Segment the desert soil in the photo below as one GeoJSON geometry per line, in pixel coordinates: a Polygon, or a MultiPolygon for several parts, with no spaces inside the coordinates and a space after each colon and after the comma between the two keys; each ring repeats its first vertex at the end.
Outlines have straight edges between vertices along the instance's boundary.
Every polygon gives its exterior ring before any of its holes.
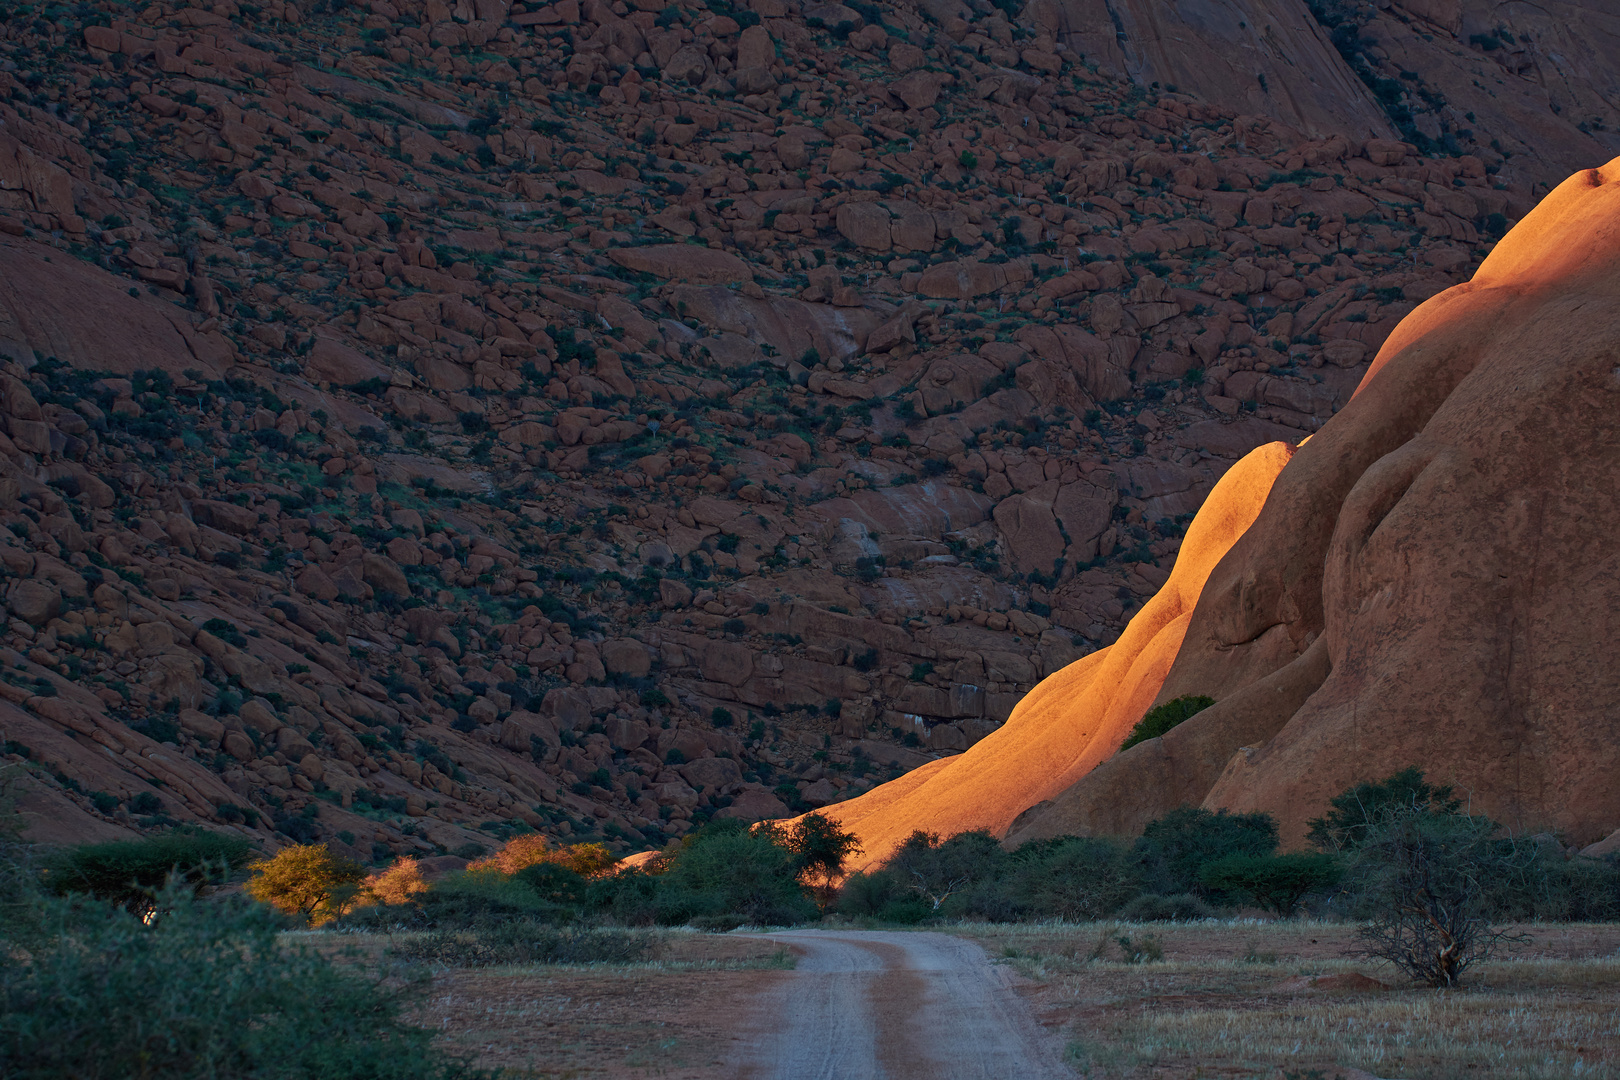
{"type": "Polygon", "coordinates": [[[1354,956],[1355,926],[1333,922],[1238,920],[1231,922],[1179,925],[966,926],[955,928],[1026,978],[1023,989],[1042,1026],[1066,1034],[1065,1060],[1079,1075],[1113,1080],[1259,1078],[1469,1080],[1620,1076],[1620,925],[1531,924],[1508,929],[1522,940],[1465,973],[1462,989],[1443,993],[1415,986],[1390,965],[1354,956]],[[1159,961],[1126,963],[1121,938],[1139,950],[1149,938],[1163,951],[1159,961]]]}
{"type": "Polygon", "coordinates": [[[645,964],[440,971],[420,1017],[450,1046],[513,1078],[594,1078],[1034,1077],[1074,1075],[1125,1080],[1304,1076],[1408,1078],[1620,1077],[1620,926],[1524,926],[1525,943],[1470,972],[1464,990],[1445,994],[1412,987],[1388,966],[1347,958],[1354,928],[1331,923],[1250,921],[1184,926],[963,926],[936,932],[796,931],[762,935],[673,933],[659,961],[645,964]],[[1125,963],[1118,938],[1139,943],[1150,935],[1164,952],[1162,961],[1125,963]]]}
{"type": "Polygon", "coordinates": [[[769,935],[769,939],[788,945],[799,957],[799,964],[760,1003],[747,1036],[739,1042],[733,1075],[750,1080],[859,1080],[863,1078],[958,1078],[966,1080],[1071,1076],[1059,1061],[1060,1046],[1036,1023],[1028,1006],[1013,990],[1011,972],[991,964],[983,948],[957,937],[939,933],[803,931],[769,935]]]}

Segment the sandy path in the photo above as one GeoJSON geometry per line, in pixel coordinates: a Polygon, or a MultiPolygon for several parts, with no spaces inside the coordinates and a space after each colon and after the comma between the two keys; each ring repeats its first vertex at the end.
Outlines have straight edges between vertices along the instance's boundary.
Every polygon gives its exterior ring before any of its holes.
{"type": "Polygon", "coordinates": [[[798,967],[759,1003],[750,1037],[741,1038],[734,1075],[752,1080],[1003,1080],[1014,1077],[1041,1080],[1074,1075],[1058,1063],[1051,1041],[1010,986],[1005,969],[990,965],[981,947],[958,938],[934,933],[795,931],[767,935],[799,953],[798,967]]]}

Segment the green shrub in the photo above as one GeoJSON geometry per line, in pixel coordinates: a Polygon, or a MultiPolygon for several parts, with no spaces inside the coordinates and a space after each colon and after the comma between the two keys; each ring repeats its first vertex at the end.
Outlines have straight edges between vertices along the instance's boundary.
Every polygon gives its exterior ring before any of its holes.
{"type": "Polygon", "coordinates": [[[589,883],[586,878],[569,867],[558,863],[548,862],[530,865],[513,876],[518,883],[530,889],[542,900],[552,904],[571,906],[583,906],[588,896],[589,883]]]}
{"type": "Polygon", "coordinates": [[[1369,832],[1385,823],[1391,813],[1419,810],[1453,814],[1461,809],[1461,802],[1453,797],[1451,786],[1436,787],[1426,782],[1423,772],[1415,767],[1408,767],[1379,782],[1364,782],[1353,786],[1331,800],[1329,813],[1310,821],[1307,839],[1324,851],[1344,851],[1358,846],[1369,832]]]}
{"type": "MultiPolygon", "coordinates": [[[[1548,849],[1539,860],[1545,868],[1545,885],[1533,905],[1533,916],[1544,920],[1603,922],[1620,921],[1620,858],[1613,854],[1600,859],[1577,856],[1566,859],[1548,849]]],[[[1516,915],[1511,906],[1497,898],[1498,909],[1516,915]]]]}
{"type": "Polygon", "coordinates": [[[665,918],[665,912],[671,908],[670,891],[663,888],[662,876],[631,870],[627,870],[591,881],[588,886],[586,909],[597,916],[625,925],[640,926],[664,923],[672,924],[682,920],[665,918]]]}
{"type": "Polygon", "coordinates": [[[469,869],[452,873],[432,884],[428,891],[418,896],[418,904],[423,913],[422,922],[428,925],[449,927],[483,925],[514,917],[561,916],[564,922],[573,916],[559,911],[559,905],[543,897],[535,886],[536,874],[529,874],[530,867],[516,875],[508,875],[493,869],[469,869]]]}
{"type": "Polygon", "coordinates": [[[195,892],[225,880],[230,873],[246,865],[253,853],[249,843],[241,837],[198,829],[184,828],[138,840],[82,845],[68,849],[47,861],[42,879],[54,894],[84,893],[138,912],[149,908],[153,893],[174,873],[195,892]]]}
{"type": "Polygon", "coordinates": [[[1191,807],[1181,807],[1148,825],[1135,846],[1144,867],[1145,883],[1152,891],[1166,895],[1201,891],[1198,873],[1205,864],[1230,855],[1270,855],[1278,845],[1277,823],[1266,813],[1231,814],[1191,807]]]}
{"type": "Polygon", "coordinates": [[[1416,809],[1390,810],[1382,821],[1363,832],[1351,856],[1346,876],[1367,919],[1360,931],[1363,955],[1387,960],[1415,979],[1433,987],[1455,987],[1468,967],[1492,954],[1509,936],[1492,925],[1491,894],[1495,881],[1519,876],[1540,862],[1539,844],[1504,836],[1498,824],[1484,817],[1416,809]]]}
{"type": "MultiPolygon", "coordinates": [[[[1470,857],[1479,866],[1466,872],[1474,878],[1476,893],[1469,898],[1470,909],[1492,920],[1608,921],[1620,918],[1620,858],[1567,857],[1559,839],[1553,835],[1513,836],[1497,825],[1478,825],[1487,835],[1470,857]]],[[[1388,849],[1393,824],[1419,815],[1418,824],[1406,826],[1424,834],[1469,827],[1429,819],[1469,819],[1450,786],[1429,785],[1420,769],[1406,768],[1381,781],[1356,784],[1332,800],[1330,812],[1311,822],[1310,838],[1325,849],[1346,855],[1352,870],[1348,912],[1362,918],[1374,916],[1379,908],[1365,884],[1368,863],[1357,856],[1360,848],[1375,838],[1388,849]]]]}
{"type": "Polygon", "coordinates": [[[67,899],[37,896],[30,919],[0,921],[0,1063],[0,1075],[21,1080],[67,1077],[141,1077],[150,1080],[188,1080],[199,1077],[271,1077],[300,1080],[346,1077],[370,1080],[446,1080],[483,1075],[431,1047],[432,1033],[400,1020],[409,997],[300,945],[277,940],[283,921],[270,910],[252,904],[196,900],[190,886],[177,883],[155,893],[157,917],[150,927],[120,907],[81,895],[67,899]]]}
{"type": "Polygon", "coordinates": [[[902,897],[905,891],[892,872],[880,869],[872,871],[857,872],[846,878],[839,890],[836,905],[837,912],[855,917],[876,917],[887,904],[902,897]]]}
{"type": "Polygon", "coordinates": [[[737,819],[724,819],[712,822],[689,837],[669,859],[670,868],[658,876],[658,921],[667,924],[689,921],[694,916],[738,915],[753,925],[789,925],[814,919],[818,910],[799,882],[804,863],[774,830],[753,831],[737,819]]]}
{"type": "Polygon", "coordinates": [[[1148,893],[1136,897],[1120,909],[1118,916],[1122,921],[1132,922],[1193,921],[1214,917],[1216,913],[1204,900],[1190,893],[1184,893],[1170,896],[1148,893]]]}
{"type": "Polygon", "coordinates": [[[1124,750],[1146,740],[1159,737],[1199,712],[1215,704],[1215,698],[1199,695],[1185,695],[1150,709],[1128,734],[1119,750],[1124,750]]]}
{"type": "Polygon", "coordinates": [[[1292,916],[1306,895],[1335,886],[1342,876],[1342,870],[1334,856],[1316,853],[1295,853],[1278,855],[1231,855],[1205,864],[1198,873],[1201,884],[1218,893],[1237,894],[1284,917],[1292,916]]]}
{"type": "MultiPolygon", "coordinates": [[[[914,832],[884,865],[903,887],[937,914],[947,916],[965,914],[965,896],[999,877],[1009,857],[988,831],[976,830],[944,838],[922,831],[914,832]],[[958,899],[955,905],[947,906],[954,896],[958,899]]],[[[979,890],[979,907],[983,906],[987,896],[979,890]]]]}
{"type": "Polygon", "coordinates": [[[233,646],[246,647],[246,638],[239,628],[234,623],[218,617],[207,620],[201,628],[206,632],[233,646]]]}
{"type": "Polygon", "coordinates": [[[1008,876],[1008,888],[1022,917],[1053,917],[1078,921],[1098,920],[1110,916],[1140,892],[1142,879],[1140,865],[1127,843],[1111,838],[1062,837],[1050,840],[1032,841],[1021,846],[1011,855],[1014,867],[1008,876]]]}
{"type": "Polygon", "coordinates": [[[1137,964],[1162,961],[1164,956],[1162,944],[1154,934],[1145,934],[1134,938],[1128,935],[1120,935],[1116,941],[1121,950],[1123,961],[1128,964],[1137,964]]]}
{"type": "Polygon", "coordinates": [[[883,906],[878,913],[878,918],[885,922],[903,925],[917,925],[934,914],[934,909],[926,902],[915,897],[902,897],[891,901],[883,906]]]}
{"type": "Polygon", "coordinates": [[[833,884],[841,875],[848,858],[861,852],[861,845],[854,835],[844,830],[822,814],[812,813],[803,817],[791,826],[779,826],[772,823],[762,824],[757,831],[770,835],[775,842],[785,847],[795,855],[798,880],[810,889],[821,907],[827,907],[835,892],[833,884]]]}

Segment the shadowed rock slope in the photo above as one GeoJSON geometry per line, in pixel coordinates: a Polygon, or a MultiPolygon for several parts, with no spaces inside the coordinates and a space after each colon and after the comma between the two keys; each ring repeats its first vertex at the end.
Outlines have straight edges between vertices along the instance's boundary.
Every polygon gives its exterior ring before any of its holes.
{"type": "Polygon", "coordinates": [[[68,839],[192,821],[330,841],[363,856],[475,849],[518,827],[655,846],[717,813],[764,817],[839,802],[995,732],[1037,681],[1118,638],[1132,612],[1171,577],[1189,516],[1243,454],[1317,429],[1349,400],[1371,357],[1413,306],[1465,277],[1534,193],[1490,154],[1442,158],[1370,133],[1364,117],[1302,133],[1255,110],[1117,75],[1033,8],[837,5],[371,0],[367,3],[7,4],[0,25],[0,558],[8,617],[0,644],[4,756],[28,772],[35,836],[68,839]]]}

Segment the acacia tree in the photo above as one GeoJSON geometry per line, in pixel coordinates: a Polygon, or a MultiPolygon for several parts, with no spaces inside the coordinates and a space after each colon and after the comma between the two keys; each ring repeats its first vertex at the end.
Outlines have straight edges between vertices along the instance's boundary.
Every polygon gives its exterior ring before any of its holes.
{"type": "Polygon", "coordinates": [[[1351,860],[1350,877],[1371,916],[1360,930],[1360,955],[1387,960],[1413,978],[1431,987],[1455,987],[1469,966],[1488,957],[1506,942],[1520,940],[1491,924],[1488,897],[1492,881],[1522,871],[1536,859],[1533,848],[1501,835],[1501,826],[1485,817],[1414,809],[1387,813],[1383,821],[1364,832],[1351,860]]]}
{"type": "Polygon", "coordinates": [[[1370,833],[1385,823],[1390,815],[1423,811],[1442,814],[1456,814],[1463,808],[1460,800],[1456,799],[1451,786],[1436,786],[1428,783],[1422,770],[1415,767],[1408,767],[1382,780],[1358,783],[1331,800],[1329,813],[1308,822],[1310,828],[1307,839],[1325,852],[1340,852],[1352,850],[1360,845],[1370,833]]]}
{"type": "Polygon", "coordinates": [[[802,818],[790,828],[773,830],[779,841],[796,855],[799,880],[811,890],[823,911],[832,900],[836,883],[842,877],[847,860],[862,851],[862,847],[858,839],[821,814],[811,813],[802,818]]]}
{"type": "Polygon", "coordinates": [[[340,914],[357,893],[366,877],[365,868],[357,861],[335,854],[324,843],[286,846],[272,858],[251,863],[250,868],[256,874],[244,886],[244,891],[251,897],[289,914],[319,922],[340,914]]]}
{"type": "Polygon", "coordinates": [[[951,896],[982,881],[993,879],[1006,860],[998,841],[986,831],[976,830],[941,839],[938,835],[919,830],[913,833],[888,861],[887,868],[937,912],[951,896]]]}
{"type": "Polygon", "coordinates": [[[1292,917],[1307,894],[1336,885],[1341,875],[1341,870],[1334,856],[1317,853],[1290,853],[1278,855],[1233,855],[1204,864],[1199,873],[1199,882],[1212,890],[1237,894],[1284,917],[1292,917]]]}

